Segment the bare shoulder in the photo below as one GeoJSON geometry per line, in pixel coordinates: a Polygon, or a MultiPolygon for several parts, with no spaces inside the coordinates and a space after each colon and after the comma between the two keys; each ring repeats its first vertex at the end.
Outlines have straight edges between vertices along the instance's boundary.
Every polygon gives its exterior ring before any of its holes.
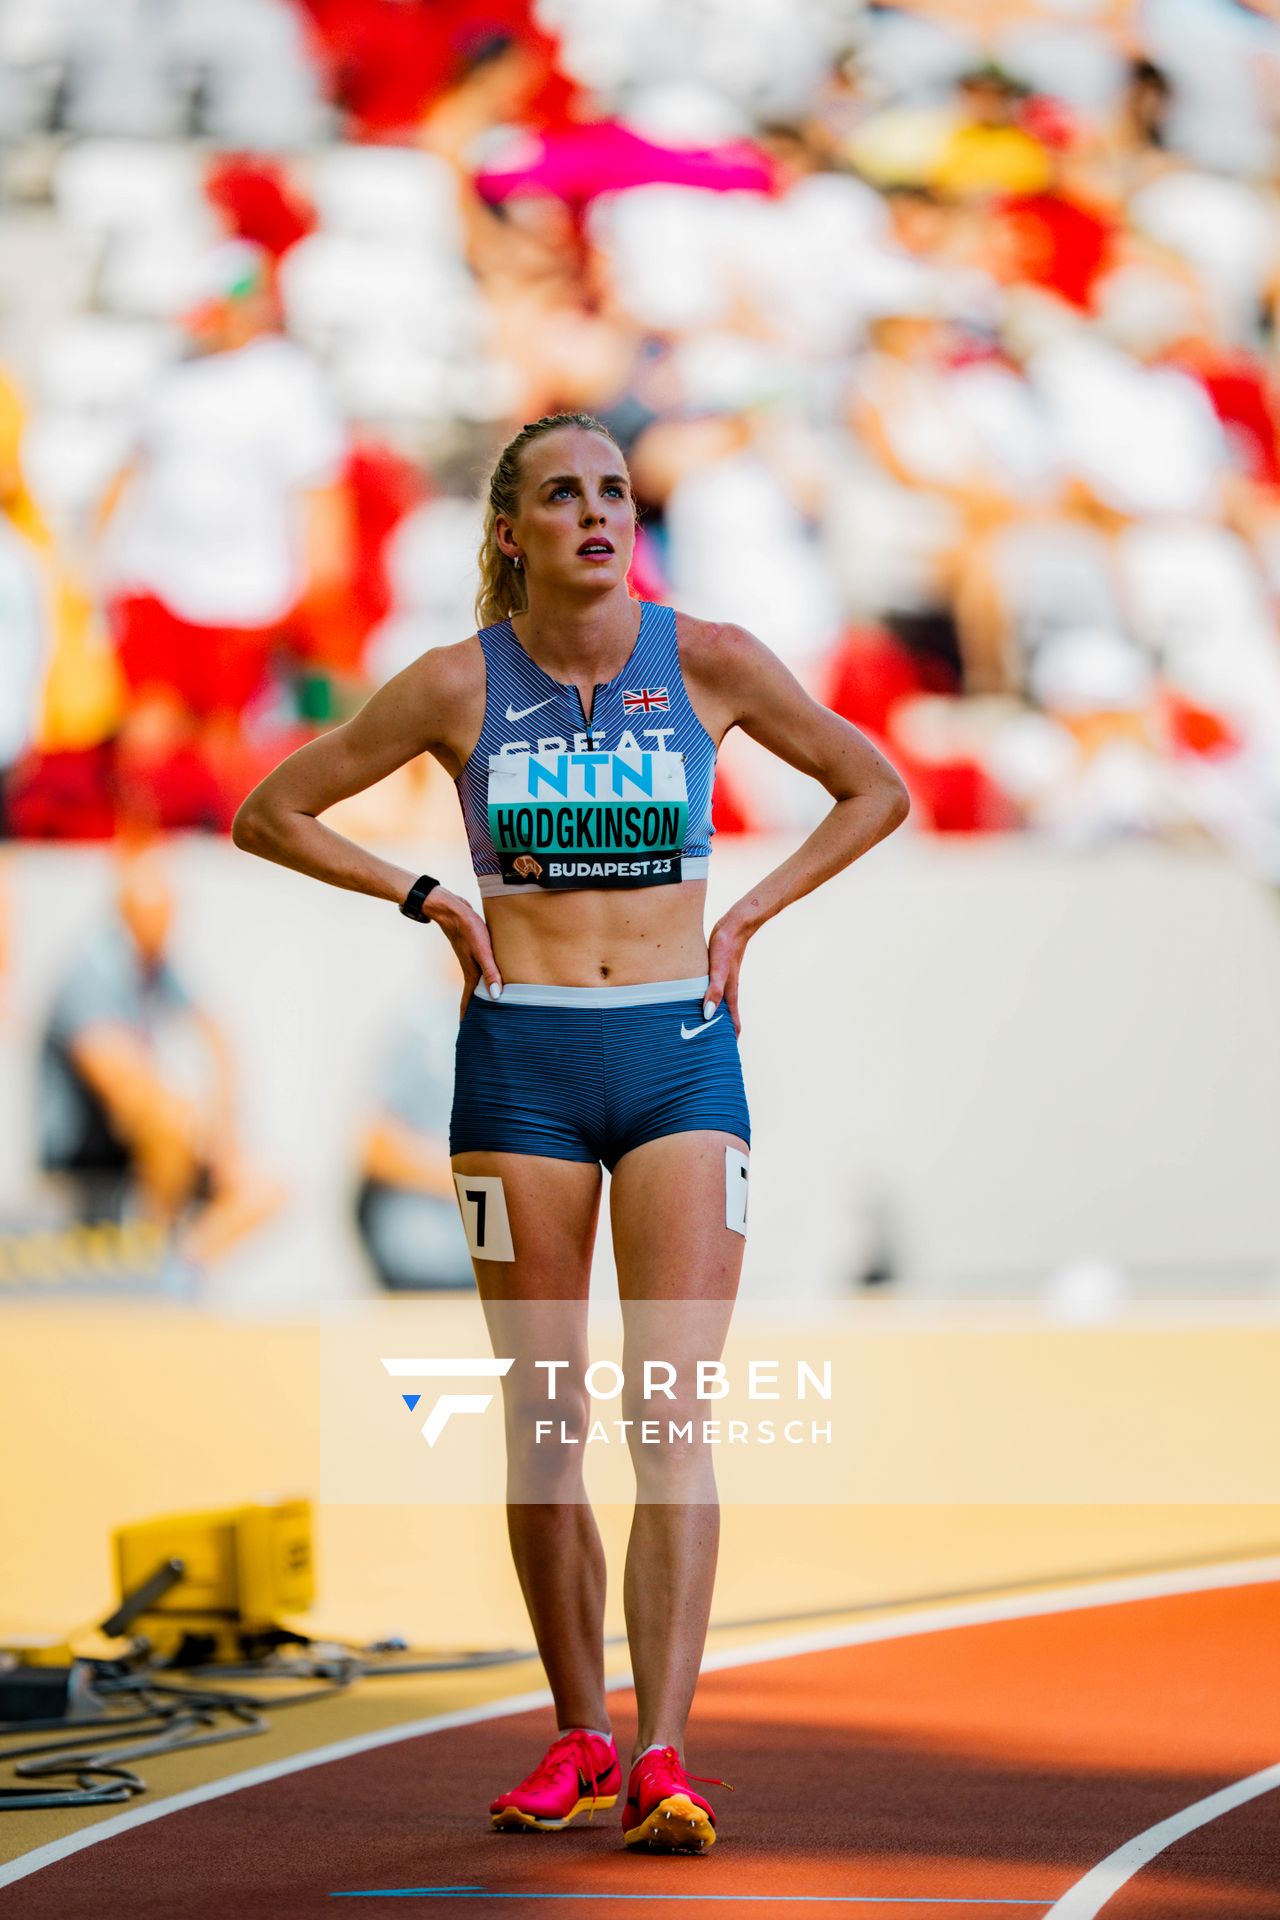
{"type": "Polygon", "coordinates": [[[676,618],[678,644],[682,669],[712,683],[724,676],[730,676],[769,656],[769,651],[758,638],[745,628],[732,622],[708,620],[678,612],[676,618]]]}
{"type": "Polygon", "coordinates": [[[473,634],[462,641],[429,649],[409,664],[404,673],[412,678],[413,685],[428,694],[434,702],[444,701],[464,703],[474,694],[483,692],[485,673],[483,652],[477,635],[473,634]]]}
{"type": "Polygon", "coordinates": [[[709,620],[677,612],[676,621],[678,648],[682,674],[694,705],[709,733],[717,740],[742,719],[751,706],[753,690],[772,669],[781,669],[775,655],[749,630],[733,622],[709,620]]]}
{"type": "Polygon", "coordinates": [[[429,649],[388,680],[368,702],[364,711],[372,727],[403,726],[421,729],[421,742],[456,773],[471,751],[483,725],[485,672],[483,652],[476,634],[462,641],[429,649]]]}

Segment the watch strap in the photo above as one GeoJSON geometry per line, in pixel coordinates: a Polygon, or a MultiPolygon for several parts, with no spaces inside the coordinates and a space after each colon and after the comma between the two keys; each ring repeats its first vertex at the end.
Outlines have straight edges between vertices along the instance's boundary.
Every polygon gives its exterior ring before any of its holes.
{"type": "Polygon", "coordinates": [[[400,912],[408,917],[421,922],[424,918],[422,907],[428,895],[441,884],[438,879],[428,874],[423,874],[416,879],[400,906],[400,912]]]}

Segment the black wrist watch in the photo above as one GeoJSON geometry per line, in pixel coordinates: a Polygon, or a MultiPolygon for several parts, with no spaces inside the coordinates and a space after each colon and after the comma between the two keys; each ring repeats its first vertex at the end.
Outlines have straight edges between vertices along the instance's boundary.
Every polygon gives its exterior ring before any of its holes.
{"type": "Polygon", "coordinates": [[[430,892],[441,884],[437,879],[425,873],[414,882],[399,909],[402,914],[419,922],[425,919],[422,909],[423,904],[430,892]]]}

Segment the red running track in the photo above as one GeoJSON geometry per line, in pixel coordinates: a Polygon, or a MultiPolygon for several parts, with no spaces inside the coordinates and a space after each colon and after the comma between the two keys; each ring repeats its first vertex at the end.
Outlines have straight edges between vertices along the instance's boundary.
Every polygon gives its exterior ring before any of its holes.
{"type": "MultiPolygon", "coordinates": [[[[1139,1833],[1239,1779],[1280,1762],[1280,1582],[1273,1581],[1001,1619],[773,1658],[704,1673],[686,1751],[690,1768],[730,1780],[737,1791],[713,1790],[722,1840],[700,1859],[634,1857],[623,1852],[618,1810],[548,1837],[489,1834],[486,1801],[529,1769],[555,1731],[547,1708],[402,1740],[216,1797],[105,1838],[0,1891],[0,1915],[30,1920],[300,1920],[409,1912],[503,1920],[755,1920],[789,1915],[870,1920],[1043,1920],[1093,1866],[1139,1833]],[[437,1896],[388,1890],[476,1889],[437,1896]]],[[[1105,1920],[1280,1920],[1280,1786],[1183,1836],[1110,1894],[1105,1920]]],[[[634,1696],[613,1695],[620,1748],[634,1732],[634,1696]]]]}

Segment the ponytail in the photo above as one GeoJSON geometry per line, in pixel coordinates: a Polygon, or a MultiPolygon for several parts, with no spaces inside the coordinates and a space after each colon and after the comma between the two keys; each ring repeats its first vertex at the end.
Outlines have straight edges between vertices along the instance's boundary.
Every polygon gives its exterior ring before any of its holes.
{"type": "Polygon", "coordinates": [[[523,571],[505,554],[497,542],[495,528],[498,515],[513,519],[517,511],[522,457],[525,447],[548,432],[571,426],[591,431],[613,441],[604,424],[586,412],[570,411],[545,416],[522,427],[500,452],[489,480],[486,498],[482,539],[478,555],[479,585],[475,608],[478,629],[492,625],[527,607],[527,594],[523,571]]]}

